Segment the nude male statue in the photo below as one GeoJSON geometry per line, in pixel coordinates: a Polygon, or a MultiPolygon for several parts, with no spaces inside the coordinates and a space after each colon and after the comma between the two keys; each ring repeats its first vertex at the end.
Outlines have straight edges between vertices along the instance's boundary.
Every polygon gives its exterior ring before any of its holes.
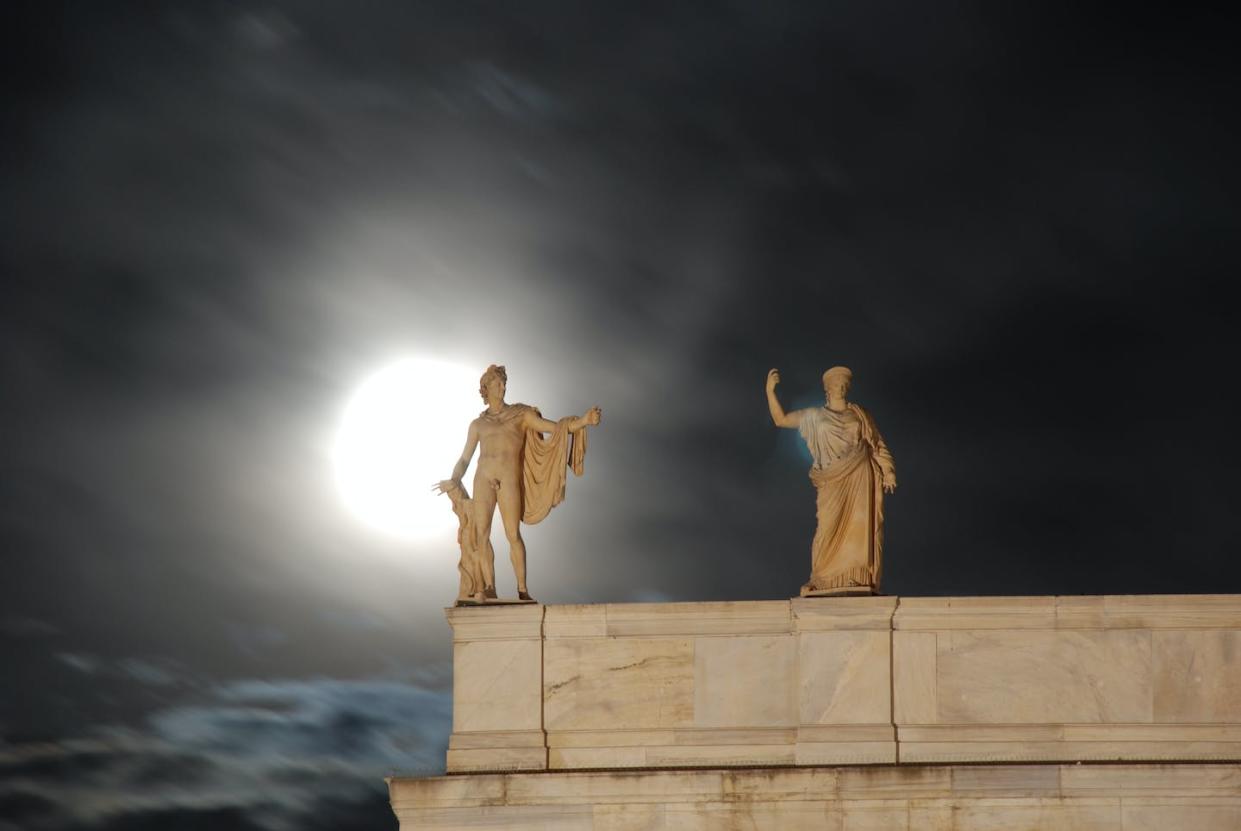
{"type": "Polygon", "coordinates": [[[545,419],[536,408],[523,404],[509,404],[504,401],[507,379],[504,366],[490,365],[480,380],[480,393],[488,406],[469,426],[465,447],[450,477],[435,486],[440,493],[450,493],[459,487],[476,449],[481,448],[474,482],[473,515],[469,525],[481,572],[484,596],[495,599],[494,556],[489,540],[495,509],[498,504],[510,552],[520,600],[530,601],[526,578],[526,552],[519,523],[535,524],[563,499],[566,465],[581,475],[586,427],[601,423],[601,408],[593,407],[580,417],[568,417],[556,422],[545,419]]]}

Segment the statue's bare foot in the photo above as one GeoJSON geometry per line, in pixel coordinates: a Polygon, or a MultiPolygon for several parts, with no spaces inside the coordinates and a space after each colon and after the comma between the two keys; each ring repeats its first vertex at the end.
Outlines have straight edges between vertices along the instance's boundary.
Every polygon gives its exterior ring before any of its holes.
{"type": "Polygon", "coordinates": [[[518,591],[518,599],[525,601],[533,601],[533,598],[525,591],[518,591]]]}
{"type": "Polygon", "coordinates": [[[494,586],[486,586],[483,593],[485,597],[491,599],[496,599],[497,595],[496,590],[494,586]]]}

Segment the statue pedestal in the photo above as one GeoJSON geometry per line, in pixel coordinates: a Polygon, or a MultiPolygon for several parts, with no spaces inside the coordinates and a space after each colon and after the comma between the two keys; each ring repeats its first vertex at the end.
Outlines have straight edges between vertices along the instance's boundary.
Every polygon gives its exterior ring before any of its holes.
{"type": "Polygon", "coordinates": [[[532,599],[508,598],[490,598],[486,597],[480,600],[472,599],[461,599],[456,602],[456,607],[489,606],[526,605],[537,605],[537,601],[532,599]]]}
{"type": "Polygon", "coordinates": [[[803,587],[800,593],[799,597],[848,597],[877,596],[877,593],[868,587],[846,587],[830,589],[808,589],[803,587]]]}
{"type": "Polygon", "coordinates": [[[1062,828],[1241,828],[1241,596],[1107,596],[1101,597],[939,598],[845,597],[762,602],[466,607],[447,610],[454,637],[454,716],[448,758],[449,777],[389,780],[394,806],[405,828],[445,828],[500,821],[513,828],[713,828],[735,823],[763,828],[1062,828]]]}

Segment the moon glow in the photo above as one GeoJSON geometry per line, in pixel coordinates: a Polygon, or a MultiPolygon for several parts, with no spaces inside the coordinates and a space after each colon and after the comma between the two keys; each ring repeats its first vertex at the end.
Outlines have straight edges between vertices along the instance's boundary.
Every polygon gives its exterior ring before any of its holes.
{"type": "Polygon", "coordinates": [[[365,524],[387,534],[405,539],[422,539],[446,534],[456,528],[457,521],[446,498],[432,493],[433,484],[449,476],[463,446],[469,423],[484,406],[478,395],[478,374],[462,366],[416,357],[394,363],[366,378],[349,397],[336,437],[332,454],[337,487],[347,507],[365,524]]]}

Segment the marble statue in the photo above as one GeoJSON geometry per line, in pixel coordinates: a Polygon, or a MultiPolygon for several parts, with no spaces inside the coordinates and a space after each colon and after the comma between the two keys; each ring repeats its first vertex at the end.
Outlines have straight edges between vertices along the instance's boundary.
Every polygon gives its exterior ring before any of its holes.
{"type": "Polygon", "coordinates": [[[769,370],[765,388],[771,416],[776,426],[799,430],[814,461],[808,474],[817,492],[817,527],[811,547],[811,577],[801,590],[801,596],[878,593],[882,571],[883,497],[893,492],[897,485],[893,458],[875,426],[874,420],[863,408],[845,399],[853,376],[849,368],[838,366],[828,369],[822,376],[827,405],[785,413],[775,392],[781,378],[777,369],[769,370]]]}
{"type": "Polygon", "coordinates": [[[505,403],[507,376],[504,366],[490,365],[480,379],[480,393],[488,407],[469,426],[465,447],[449,479],[437,483],[436,490],[449,496],[459,520],[458,540],[461,551],[459,603],[482,603],[495,598],[494,553],[489,537],[495,510],[499,509],[517,582],[518,601],[532,602],[526,580],[526,550],[520,531],[520,523],[536,524],[564,499],[568,467],[578,476],[582,475],[587,441],[586,427],[600,424],[601,408],[593,407],[581,416],[566,417],[554,422],[543,418],[537,407],[505,403]],[[471,499],[461,480],[477,448],[480,456],[474,480],[474,495],[471,499]]]}

